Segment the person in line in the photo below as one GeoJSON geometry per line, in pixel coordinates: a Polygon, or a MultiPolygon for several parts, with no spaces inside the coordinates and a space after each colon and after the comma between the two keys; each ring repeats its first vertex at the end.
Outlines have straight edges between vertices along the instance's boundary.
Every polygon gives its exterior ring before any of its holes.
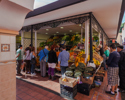
{"type": "Polygon", "coordinates": [[[61,66],[61,74],[63,75],[65,72],[67,67],[68,67],[69,54],[70,53],[66,51],[66,46],[64,44],[62,47],[62,51],[59,55],[58,60],[58,66],[61,66]]]}
{"type": "Polygon", "coordinates": [[[31,50],[28,46],[25,50],[25,52],[26,58],[25,56],[26,67],[25,72],[26,70],[26,74],[30,74],[31,70],[30,59],[31,59],[30,56],[31,50]]]}
{"type": "Polygon", "coordinates": [[[55,74],[55,70],[56,64],[58,61],[58,60],[55,50],[55,46],[52,46],[50,51],[48,55],[48,68],[49,66],[48,75],[50,80],[52,77],[52,80],[55,80],[54,76],[55,74]]]}
{"type": "Polygon", "coordinates": [[[21,70],[22,58],[21,49],[22,51],[22,45],[17,46],[19,47],[19,48],[16,53],[16,57],[17,65],[17,75],[23,75],[21,74],[21,70]]]}
{"type": "Polygon", "coordinates": [[[31,74],[32,76],[36,75],[35,70],[36,59],[35,48],[33,47],[32,46],[30,55],[31,59],[31,74]]]}
{"type": "Polygon", "coordinates": [[[120,79],[119,84],[119,88],[120,88],[119,92],[125,92],[125,50],[123,50],[123,46],[119,45],[118,47],[117,45],[117,51],[118,51],[120,55],[120,59],[118,64],[119,66],[119,77],[120,79]]]}
{"type": "Polygon", "coordinates": [[[99,44],[99,50],[100,54],[103,58],[103,60],[104,70],[107,70],[106,65],[106,54],[105,56],[104,51],[101,44],[100,46],[99,44]]]}
{"type": "Polygon", "coordinates": [[[48,46],[45,46],[45,48],[39,52],[38,56],[40,57],[39,61],[40,59],[40,64],[41,76],[44,77],[46,76],[46,61],[44,60],[47,55],[48,55],[49,51],[48,50],[48,46]]]}
{"type": "Polygon", "coordinates": [[[111,44],[110,47],[111,52],[109,56],[109,59],[107,60],[108,72],[107,71],[108,75],[108,85],[112,86],[111,87],[111,91],[107,91],[105,92],[112,95],[116,95],[114,94],[117,93],[118,83],[119,69],[118,64],[120,58],[120,54],[116,51],[116,45],[115,44],[111,44]]]}
{"type": "Polygon", "coordinates": [[[104,53],[106,56],[106,61],[109,57],[109,55],[110,53],[108,49],[108,46],[105,46],[105,50],[104,53]]]}

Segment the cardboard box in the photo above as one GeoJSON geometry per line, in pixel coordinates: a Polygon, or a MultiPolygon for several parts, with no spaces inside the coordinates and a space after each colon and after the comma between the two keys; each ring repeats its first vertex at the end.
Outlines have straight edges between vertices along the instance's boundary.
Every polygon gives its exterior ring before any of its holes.
{"type": "Polygon", "coordinates": [[[65,78],[69,81],[67,82],[62,81],[63,78],[62,77],[59,79],[59,83],[63,85],[70,86],[68,87],[73,87],[77,84],[77,80],[75,78],[71,78],[67,77],[65,78]]]}
{"type": "Polygon", "coordinates": [[[82,75],[81,77],[81,81],[84,83],[91,84],[89,85],[93,84],[93,82],[95,75],[94,75],[88,79],[83,77],[82,75]]]}

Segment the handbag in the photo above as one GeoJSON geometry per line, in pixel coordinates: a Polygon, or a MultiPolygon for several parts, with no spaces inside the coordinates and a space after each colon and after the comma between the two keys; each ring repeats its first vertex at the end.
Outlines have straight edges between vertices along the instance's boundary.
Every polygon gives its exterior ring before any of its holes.
{"type": "Polygon", "coordinates": [[[36,58],[35,57],[31,57],[31,59],[30,63],[32,64],[36,64],[36,58]]]}

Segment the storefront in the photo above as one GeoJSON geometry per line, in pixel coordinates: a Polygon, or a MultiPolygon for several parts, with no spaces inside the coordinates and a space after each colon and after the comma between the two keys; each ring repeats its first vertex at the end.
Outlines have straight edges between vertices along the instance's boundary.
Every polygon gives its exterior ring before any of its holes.
{"type": "MultiPolygon", "coordinates": [[[[105,14],[112,12],[115,5],[112,5],[112,0],[109,2],[104,2],[97,0],[100,5],[100,9],[95,7],[96,6],[97,6],[93,1],[89,1],[79,2],[79,4],[71,5],[67,6],[67,8],[59,8],[55,10],[54,9],[47,12],[48,11],[45,12],[41,11],[41,13],[39,12],[41,8],[40,9],[36,9],[36,14],[35,11],[28,14],[26,18],[27,18],[24,24],[24,27],[20,30],[21,36],[21,42],[23,46],[24,50],[30,44],[35,47],[35,52],[38,53],[45,45],[49,45],[50,48],[53,44],[58,46],[59,44],[66,45],[70,54],[70,58],[69,63],[71,63],[69,66],[73,63],[75,64],[75,67],[78,67],[80,62],[86,66],[88,62],[90,63],[94,63],[95,65],[95,69],[98,70],[103,60],[101,56],[96,52],[97,47],[100,45],[103,47],[108,44],[109,39],[111,38],[115,38],[117,34],[118,33],[113,31],[117,31],[117,28],[114,28],[114,25],[118,27],[117,22],[112,22],[117,19],[118,20],[120,19],[117,17],[111,19],[111,15],[113,18],[115,14],[116,15],[120,13],[120,11],[116,10],[116,12],[109,15],[109,16],[105,14]],[[87,6],[91,3],[93,3],[92,7],[88,8],[87,6]],[[85,6],[83,10],[79,8],[82,7],[85,6]],[[75,9],[76,10],[72,11],[71,11],[74,7],[75,9]],[[87,8],[90,10],[85,10],[85,8],[87,8]],[[103,7],[107,5],[107,8],[103,7]],[[112,27],[112,30],[108,29],[112,27]],[[26,34],[28,35],[26,39],[26,34]],[[111,23],[108,22],[111,21],[111,23]],[[64,12],[62,13],[59,12],[64,12]]],[[[120,4],[116,6],[119,6],[121,4],[117,1],[115,1],[115,4],[120,4]]],[[[60,68],[55,68],[59,71],[60,71],[60,68]]],[[[91,86],[93,81],[94,80],[91,80],[91,86]]],[[[63,1],[59,1],[56,3],[61,2],[63,1]]],[[[58,55],[59,51],[58,53],[57,51],[57,57],[58,55]]],[[[38,65],[39,67],[39,63],[38,62],[38,65]]],[[[83,73],[82,73],[80,74],[85,74],[83,73]]],[[[94,73],[93,76],[94,78],[94,73]]],[[[39,58],[38,61],[39,62],[39,58]]]]}

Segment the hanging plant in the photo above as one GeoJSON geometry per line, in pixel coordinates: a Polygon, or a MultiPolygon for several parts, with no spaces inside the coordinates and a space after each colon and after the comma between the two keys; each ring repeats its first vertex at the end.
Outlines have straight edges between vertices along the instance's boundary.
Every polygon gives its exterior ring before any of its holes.
{"type": "Polygon", "coordinates": [[[94,41],[99,41],[99,37],[95,36],[93,38],[94,41]]]}

